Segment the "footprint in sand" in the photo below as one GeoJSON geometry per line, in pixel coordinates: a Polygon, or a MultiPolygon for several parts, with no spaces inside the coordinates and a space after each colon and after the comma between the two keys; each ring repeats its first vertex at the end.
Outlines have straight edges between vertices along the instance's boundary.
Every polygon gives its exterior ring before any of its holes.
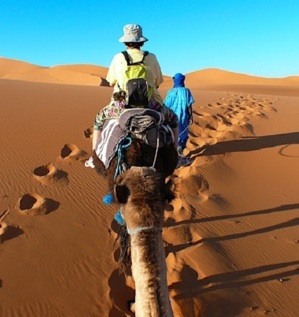
{"type": "Polygon", "coordinates": [[[55,167],[53,162],[50,162],[50,163],[46,165],[40,166],[34,169],[33,174],[34,179],[35,179],[39,182],[45,185],[49,185],[51,184],[58,183],[67,184],[68,182],[68,175],[65,171],[59,170],[55,167]]]}
{"type": "Polygon", "coordinates": [[[264,119],[268,118],[264,111],[276,111],[272,101],[267,98],[255,98],[251,95],[244,96],[235,94],[230,94],[225,98],[220,98],[221,102],[213,102],[208,104],[207,107],[215,109],[212,113],[201,111],[193,111],[194,117],[194,121],[189,130],[189,138],[187,142],[187,148],[191,153],[195,151],[199,148],[203,148],[220,142],[246,136],[254,135],[253,126],[248,122],[252,117],[256,117],[264,119]]]}
{"type": "Polygon", "coordinates": [[[172,252],[176,253],[180,251],[184,250],[188,248],[200,245],[203,243],[203,238],[197,233],[195,231],[192,227],[192,222],[185,224],[175,225],[163,228],[163,240],[166,244],[165,249],[166,256],[167,255],[172,252]]]}
{"type": "Polygon", "coordinates": [[[60,155],[62,159],[68,159],[66,158],[77,160],[84,161],[89,158],[89,157],[88,153],[78,148],[76,145],[72,144],[65,144],[62,149],[60,155]]]}
{"type": "Polygon", "coordinates": [[[182,199],[185,201],[195,199],[197,203],[206,201],[210,197],[208,192],[209,188],[209,183],[199,171],[198,167],[194,166],[186,167],[178,172],[178,176],[175,182],[175,189],[177,197],[182,199]]]}
{"type": "Polygon", "coordinates": [[[177,172],[177,177],[173,178],[173,182],[175,187],[174,194],[175,192],[175,198],[171,202],[172,209],[168,208],[169,209],[165,211],[172,211],[165,214],[165,226],[168,227],[176,226],[183,223],[191,223],[198,220],[198,214],[197,210],[199,205],[205,202],[210,199],[209,188],[209,184],[203,176],[199,172],[197,167],[188,166],[177,172]]]}
{"type": "Polygon", "coordinates": [[[26,194],[21,197],[18,201],[17,207],[20,212],[25,215],[35,216],[38,215],[45,215],[55,210],[59,207],[60,203],[51,199],[47,198],[45,198],[35,193],[33,194],[26,194]]]}
{"type": "Polygon", "coordinates": [[[8,225],[4,222],[0,222],[0,241],[1,243],[3,238],[4,240],[4,236],[7,231],[8,227],[8,225]]]}
{"type": "Polygon", "coordinates": [[[89,128],[88,127],[85,131],[84,129],[84,137],[87,139],[91,138],[93,134],[94,129],[93,126],[89,128]]]}

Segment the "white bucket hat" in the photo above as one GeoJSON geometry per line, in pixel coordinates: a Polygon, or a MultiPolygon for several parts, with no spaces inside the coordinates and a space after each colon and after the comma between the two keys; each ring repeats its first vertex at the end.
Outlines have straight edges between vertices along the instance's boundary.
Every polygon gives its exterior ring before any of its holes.
{"type": "Polygon", "coordinates": [[[142,36],[142,28],[140,25],[134,24],[128,24],[123,27],[124,34],[119,40],[119,42],[126,43],[139,43],[148,41],[148,39],[142,36]]]}

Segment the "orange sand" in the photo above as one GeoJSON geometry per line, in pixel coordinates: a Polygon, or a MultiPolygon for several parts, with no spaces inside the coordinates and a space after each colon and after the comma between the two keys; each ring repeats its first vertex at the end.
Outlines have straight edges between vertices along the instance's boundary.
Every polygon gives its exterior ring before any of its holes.
{"type": "MultiPolygon", "coordinates": [[[[194,95],[194,122],[190,128],[190,136],[185,153],[194,158],[193,165],[175,170],[176,198],[165,212],[164,237],[170,295],[175,316],[194,317],[215,317],[258,316],[297,317],[299,309],[299,202],[298,198],[299,178],[299,134],[298,127],[299,105],[299,77],[268,79],[227,72],[215,69],[208,69],[188,74],[186,83],[194,95]]],[[[0,58],[0,152],[0,316],[76,317],[103,316],[117,317],[134,316],[127,311],[127,301],[134,299],[134,292],[125,276],[119,273],[117,231],[117,226],[113,220],[118,205],[103,205],[102,198],[106,193],[106,182],[92,169],[84,167],[84,162],[91,152],[91,141],[88,132],[97,111],[109,101],[112,89],[99,85],[108,69],[91,65],[73,65],[45,68],[18,61],[0,58]]],[[[162,96],[172,86],[169,77],[161,87],[162,96]]]]}

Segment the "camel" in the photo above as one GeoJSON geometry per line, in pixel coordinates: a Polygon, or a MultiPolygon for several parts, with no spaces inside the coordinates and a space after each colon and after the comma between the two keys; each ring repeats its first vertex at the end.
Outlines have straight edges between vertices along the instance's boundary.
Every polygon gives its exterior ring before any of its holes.
{"type": "MultiPolygon", "coordinates": [[[[139,140],[134,140],[129,148],[125,151],[125,159],[127,167],[134,166],[146,166],[151,167],[154,161],[155,152],[155,148],[145,144],[139,140]]],[[[177,152],[174,146],[170,145],[159,149],[155,166],[154,167],[163,175],[165,179],[169,176],[173,174],[177,164],[178,156],[177,152]]],[[[113,193],[115,182],[115,171],[117,167],[118,161],[118,157],[116,156],[112,159],[111,163],[108,169],[104,169],[106,168],[93,150],[93,160],[97,173],[106,178],[108,183],[108,192],[113,193]]]]}
{"type": "MultiPolygon", "coordinates": [[[[173,142],[163,143],[161,139],[159,147],[147,144],[144,140],[139,138],[131,131],[128,136],[131,140],[131,145],[123,151],[121,163],[122,168],[125,167],[122,172],[132,166],[143,166],[154,167],[165,179],[169,176],[172,175],[176,167],[178,160],[178,154],[173,142]]],[[[118,171],[120,166],[120,155],[118,152],[111,161],[108,169],[99,158],[95,150],[92,155],[96,172],[102,176],[106,177],[108,182],[108,192],[113,195],[116,175],[116,171],[118,171]]],[[[156,131],[150,134],[161,136],[159,128],[158,126],[152,127],[142,132],[145,136],[148,131],[156,131]]],[[[127,129],[124,123],[121,128],[127,129]]]]}
{"type": "Polygon", "coordinates": [[[135,306],[134,308],[136,317],[173,317],[173,314],[170,302],[166,274],[165,253],[162,238],[162,225],[166,201],[170,201],[174,197],[170,190],[171,182],[165,183],[164,176],[153,168],[147,167],[137,167],[133,166],[127,171],[117,177],[115,187],[115,196],[120,204],[120,208],[125,224],[125,228],[129,235],[130,244],[132,277],[135,283],[135,306]]]}
{"type": "Polygon", "coordinates": [[[160,127],[154,126],[143,132],[147,137],[149,133],[156,136],[156,146],[147,144],[142,137],[130,132],[128,136],[131,140],[131,145],[120,154],[119,152],[113,157],[108,168],[99,158],[95,150],[92,154],[95,170],[101,175],[107,178],[109,194],[116,197],[120,204],[125,223],[120,229],[121,245],[121,259],[123,267],[130,266],[136,287],[135,306],[136,316],[167,317],[173,316],[170,303],[166,278],[166,269],[164,249],[161,235],[165,204],[166,200],[170,201],[173,197],[170,191],[170,181],[166,186],[165,179],[174,173],[178,160],[178,154],[173,142],[165,142],[165,138],[160,140],[160,127]],[[140,206],[143,214],[137,214],[140,206]],[[128,242],[132,253],[128,252],[128,242]],[[118,171],[121,164],[122,170],[118,171]]]}

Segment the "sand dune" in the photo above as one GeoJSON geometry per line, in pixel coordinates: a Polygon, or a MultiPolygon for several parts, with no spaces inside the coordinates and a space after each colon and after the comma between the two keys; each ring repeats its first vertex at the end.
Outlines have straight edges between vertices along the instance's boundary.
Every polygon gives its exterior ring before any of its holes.
{"type": "Polygon", "coordinates": [[[101,78],[106,78],[107,68],[93,65],[62,65],[50,67],[41,67],[18,61],[4,58],[0,58],[0,78],[39,82],[66,84],[89,85],[99,85],[101,82],[101,78]]]}
{"type": "Polygon", "coordinates": [[[6,78],[10,76],[10,75],[14,75],[26,73],[35,72],[33,71],[44,69],[44,67],[42,67],[25,62],[21,61],[4,58],[0,58],[0,77],[2,78],[6,78]]]}
{"type": "MultiPolygon", "coordinates": [[[[191,126],[185,154],[194,159],[190,166],[177,169],[174,174],[176,199],[165,209],[165,221],[163,229],[170,295],[175,316],[206,317],[264,316],[297,317],[299,309],[298,297],[299,287],[299,205],[298,198],[299,176],[298,87],[298,77],[275,79],[261,78],[217,70],[205,70],[187,74],[187,81],[196,101],[194,105],[194,121],[191,126]]],[[[127,302],[135,297],[130,278],[119,272],[119,245],[116,241],[118,227],[113,218],[119,206],[103,204],[102,199],[107,192],[106,182],[84,164],[91,151],[92,122],[97,111],[109,101],[113,89],[98,86],[100,78],[105,76],[106,68],[90,65],[69,65],[46,68],[22,62],[0,58],[0,134],[1,165],[0,172],[0,316],[44,316],[48,317],[73,316],[134,316],[128,311],[127,302]]],[[[172,84],[170,77],[161,87],[163,97],[172,84]]]]}
{"type": "MultiPolygon", "coordinates": [[[[19,61],[5,58],[0,58],[0,78],[15,79],[20,80],[41,82],[56,83],[91,85],[99,85],[102,79],[106,78],[107,68],[99,66],[82,64],[70,65],[61,65],[50,67],[42,67],[19,61]]],[[[219,69],[214,69],[210,68],[194,72],[187,74],[186,83],[191,89],[209,89],[225,91],[228,88],[233,87],[235,91],[248,91],[248,89],[254,91],[259,90],[260,93],[270,90],[273,94],[281,94],[285,90],[293,95],[298,93],[299,80],[299,76],[291,76],[283,78],[266,78],[231,72],[219,69]]],[[[169,89],[172,85],[172,80],[170,76],[165,76],[162,88],[169,89]]]]}
{"type": "MultiPolygon", "coordinates": [[[[198,79],[202,80],[202,85],[220,85],[224,84],[229,85],[233,85],[237,84],[242,85],[275,85],[279,86],[290,85],[299,85],[299,76],[293,76],[282,78],[266,78],[254,76],[243,74],[235,73],[219,69],[205,69],[203,70],[194,72],[188,74],[188,78],[190,86],[195,86],[198,79]]],[[[198,86],[200,88],[200,82],[198,86]]]]}
{"type": "Polygon", "coordinates": [[[245,92],[250,93],[268,94],[273,95],[291,95],[298,96],[299,76],[293,76],[282,78],[266,78],[230,72],[218,69],[205,69],[188,74],[186,84],[193,89],[207,89],[221,91],[235,91],[243,93],[245,92]]]}

